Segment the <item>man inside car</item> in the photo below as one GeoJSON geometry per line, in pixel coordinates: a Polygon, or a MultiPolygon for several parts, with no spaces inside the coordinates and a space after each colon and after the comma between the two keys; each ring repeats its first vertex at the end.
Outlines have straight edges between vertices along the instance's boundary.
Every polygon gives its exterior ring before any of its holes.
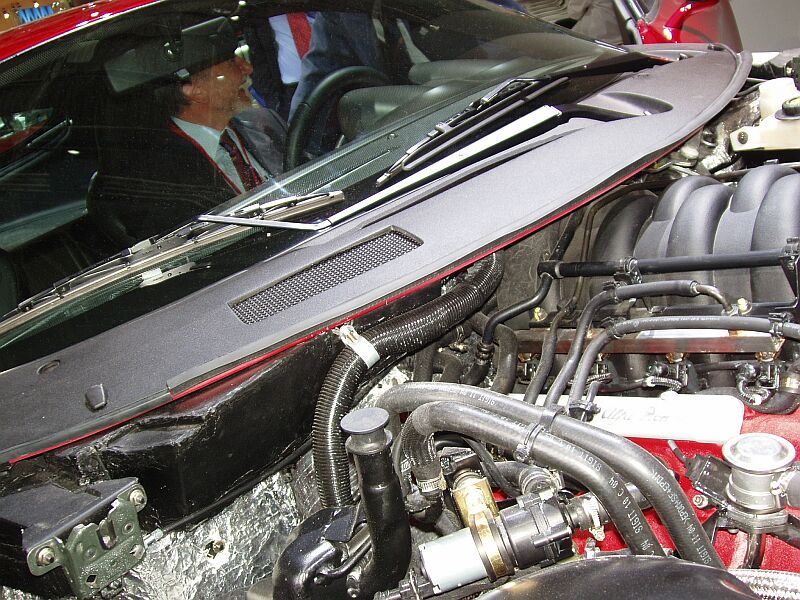
{"type": "Polygon", "coordinates": [[[124,104],[123,112],[109,131],[126,136],[125,144],[112,140],[113,153],[101,153],[100,165],[89,195],[89,212],[113,238],[126,244],[160,233],[237,195],[254,188],[282,172],[285,123],[274,111],[255,105],[247,92],[252,67],[239,52],[237,38],[228,19],[220,17],[146,42],[106,62],[105,69],[109,84],[124,104]]]}
{"type": "Polygon", "coordinates": [[[168,114],[170,130],[194,146],[220,174],[233,191],[237,193],[250,190],[282,171],[282,150],[285,134],[285,125],[274,111],[255,106],[247,90],[252,72],[249,62],[237,54],[237,41],[227,22],[223,22],[211,35],[198,37],[196,52],[204,59],[177,71],[176,80],[156,91],[156,99],[168,114]]]}

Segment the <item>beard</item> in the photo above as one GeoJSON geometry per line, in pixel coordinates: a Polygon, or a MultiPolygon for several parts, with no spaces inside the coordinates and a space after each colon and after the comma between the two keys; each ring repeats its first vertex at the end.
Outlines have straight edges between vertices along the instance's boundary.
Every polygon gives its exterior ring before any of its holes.
{"type": "Polygon", "coordinates": [[[250,93],[250,88],[252,84],[252,79],[248,76],[244,80],[238,90],[238,94],[236,100],[236,112],[240,112],[257,106],[257,103],[250,93]]]}

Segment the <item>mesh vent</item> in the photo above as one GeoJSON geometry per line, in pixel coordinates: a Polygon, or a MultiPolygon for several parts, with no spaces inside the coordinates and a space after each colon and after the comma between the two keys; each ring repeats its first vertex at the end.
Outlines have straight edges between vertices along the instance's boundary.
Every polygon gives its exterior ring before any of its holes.
{"type": "Polygon", "coordinates": [[[241,321],[247,324],[252,324],[267,318],[381,265],[401,256],[419,247],[421,243],[413,238],[396,231],[390,231],[330,257],[299,272],[231,306],[234,312],[241,321]]]}

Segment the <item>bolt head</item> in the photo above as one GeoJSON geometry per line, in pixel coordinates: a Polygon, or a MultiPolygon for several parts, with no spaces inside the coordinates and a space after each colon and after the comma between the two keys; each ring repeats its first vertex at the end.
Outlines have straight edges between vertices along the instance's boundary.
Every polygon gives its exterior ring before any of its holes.
{"type": "Polygon", "coordinates": [[[708,498],[701,494],[696,494],[692,499],[693,504],[698,508],[702,509],[706,508],[710,505],[708,498]]]}
{"type": "Polygon", "coordinates": [[[145,505],[147,500],[144,491],[138,488],[137,488],[130,492],[129,496],[129,500],[136,508],[140,508],[145,505]]]}
{"type": "Polygon", "coordinates": [[[743,131],[739,133],[737,137],[738,141],[742,144],[746,144],[749,138],[747,133],[743,131]]]}
{"type": "Polygon", "coordinates": [[[36,561],[39,566],[48,566],[54,563],[56,559],[55,553],[53,549],[49,546],[43,548],[38,551],[36,557],[36,561]]]}

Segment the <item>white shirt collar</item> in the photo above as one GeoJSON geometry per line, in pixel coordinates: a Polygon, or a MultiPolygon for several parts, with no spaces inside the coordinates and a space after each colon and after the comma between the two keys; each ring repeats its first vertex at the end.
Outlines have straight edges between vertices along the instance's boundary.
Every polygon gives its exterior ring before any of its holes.
{"type": "Polygon", "coordinates": [[[207,126],[189,122],[176,117],[172,117],[175,124],[185,133],[197,142],[207,155],[213,158],[216,154],[219,146],[219,140],[223,132],[207,126]]]}

